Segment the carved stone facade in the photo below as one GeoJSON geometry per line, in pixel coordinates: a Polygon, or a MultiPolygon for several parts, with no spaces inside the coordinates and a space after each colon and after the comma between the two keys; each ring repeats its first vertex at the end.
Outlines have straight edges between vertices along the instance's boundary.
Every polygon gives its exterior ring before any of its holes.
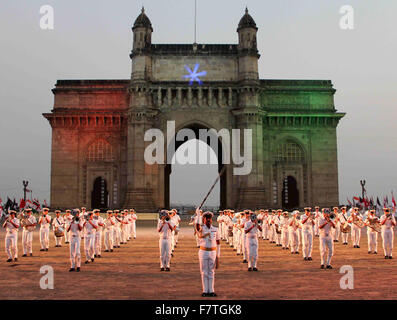
{"type": "Polygon", "coordinates": [[[329,80],[260,80],[258,73],[258,53],[256,41],[257,27],[247,10],[237,28],[239,44],[151,44],[153,27],[143,10],[133,25],[132,74],[129,80],[59,80],[53,90],[55,98],[53,111],[44,115],[50,123],[52,131],[51,206],[61,208],[98,206],[105,208],[133,207],[142,212],[169,206],[169,178],[172,168],[169,164],[147,164],[144,160],[144,150],[151,142],[144,142],[144,134],[148,129],[159,128],[166,134],[167,121],[175,121],[176,132],[184,128],[199,129],[252,129],[252,172],[245,176],[233,175],[234,164],[225,164],[226,170],[221,179],[221,207],[243,208],[276,207],[291,208],[317,204],[323,206],[338,204],[338,178],[336,126],[344,114],[336,111],[333,98],[335,90],[329,80]],[[201,78],[204,84],[192,83],[182,77],[187,74],[185,66],[192,69],[199,63],[199,71],[206,70],[208,74],[201,78]],[[96,192],[102,192],[100,204],[93,201],[96,192]],[[100,180],[103,190],[97,190],[100,180]]]}

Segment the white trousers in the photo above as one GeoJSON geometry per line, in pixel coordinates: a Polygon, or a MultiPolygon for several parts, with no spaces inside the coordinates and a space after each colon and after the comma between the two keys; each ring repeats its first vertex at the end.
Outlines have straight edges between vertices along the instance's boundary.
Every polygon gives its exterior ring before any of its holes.
{"type": "Polygon", "coordinates": [[[385,229],[383,230],[382,231],[382,237],[383,241],[382,242],[385,256],[392,256],[393,244],[394,237],[394,233],[393,229],[385,229]]]}
{"type": "Polygon", "coordinates": [[[290,240],[291,252],[298,252],[299,250],[298,234],[298,230],[291,229],[290,231],[289,229],[289,236],[290,240]]]}
{"type": "Polygon", "coordinates": [[[116,248],[116,246],[120,246],[120,240],[121,232],[119,227],[114,227],[113,232],[114,230],[113,235],[113,244],[116,248]]]}
{"type": "Polygon", "coordinates": [[[128,230],[127,232],[128,225],[123,225],[121,228],[121,243],[126,243],[128,238],[128,230]]]}
{"type": "Polygon", "coordinates": [[[109,251],[113,249],[113,235],[114,233],[112,229],[108,230],[105,230],[104,233],[104,240],[105,250],[107,250],[109,251]]]}
{"type": "Polygon", "coordinates": [[[131,234],[135,239],[136,237],[136,224],[135,220],[134,220],[131,225],[131,234]]]}
{"type": "Polygon", "coordinates": [[[23,229],[22,236],[22,242],[23,250],[23,254],[32,253],[33,232],[34,231],[29,231],[25,229],[23,229]]]}
{"type": "Polygon", "coordinates": [[[170,267],[171,253],[171,239],[161,239],[159,240],[160,256],[160,267],[163,268],[168,268],[170,267]]]}
{"type": "Polygon", "coordinates": [[[281,243],[281,234],[278,234],[276,231],[276,227],[275,230],[275,238],[276,244],[280,245],[281,243]]]}
{"type": "Polygon", "coordinates": [[[65,226],[65,232],[64,237],[65,243],[69,243],[70,242],[71,234],[70,232],[71,231],[67,232],[66,231],[68,227],[69,226],[65,226]]]}
{"type": "Polygon", "coordinates": [[[101,255],[102,243],[102,231],[96,231],[95,236],[95,254],[97,255],[101,255]]]}
{"type": "Polygon", "coordinates": [[[270,225],[269,228],[269,241],[271,242],[275,241],[275,229],[274,225],[270,225]]]}
{"type": "Polygon", "coordinates": [[[56,245],[61,246],[62,244],[62,237],[56,237],[54,234],[55,243],[56,245]]]}
{"type": "Polygon", "coordinates": [[[258,249],[258,238],[256,237],[246,237],[246,241],[245,241],[247,249],[248,263],[248,267],[251,268],[255,268],[257,267],[258,249]]]}
{"type": "Polygon", "coordinates": [[[206,293],[210,293],[214,292],[215,270],[216,250],[212,251],[209,251],[199,250],[199,255],[200,271],[201,275],[203,292],[206,293]]]}
{"type": "Polygon", "coordinates": [[[320,235],[319,242],[320,240],[320,249],[321,265],[330,265],[333,254],[334,249],[334,245],[332,236],[330,235],[326,237],[320,235]]]}
{"type": "Polygon", "coordinates": [[[80,267],[81,265],[81,259],[80,244],[81,240],[79,236],[74,236],[70,238],[70,256],[71,268],[80,267]]]}
{"type": "Polygon", "coordinates": [[[94,258],[95,248],[95,234],[91,233],[92,234],[85,234],[84,241],[84,245],[86,260],[90,260],[94,258]]]}
{"type": "Polygon", "coordinates": [[[377,244],[378,232],[374,231],[369,227],[367,227],[367,231],[368,247],[368,251],[373,251],[377,252],[377,244]]]}
{"type": "Polygon", "coordinates": [[[18,257],[17,242],[17,234],[7,234],[5,238],[5,250],[7,255],[9,259],[13,259],[18,257]]]}
{"type": "Polygon", "coordinates": [[[333,240],[337,240],[339,241],[341,231],[340,233],[340,222],[339,222],[335,224],[336,226],[337,227],[333,228],[333,240]]]}
{"type": "Polygon", "coordinates": [[[282,228],[281,237],[281,243],[283,248],[288,248],[289,244],[289,234],[288,229],[284,228],[282,228]]]}
{"type": "Polygon", "coordinates": [[[48,228],[40,228],[39,236],[41,245],[41,249],[48,249],[49,247],[49,235],[50,229],[48,228]]]}
{"type": "Polygon", "coordinates": [[[360,242],[361,234],[361,228],[360,228],[353,224],[351,230],[351,236],[353,244],[359,246],[360,242]]]}
{"type": "Polygon", "coordinates": [[[311,227],[308,231],[308,229],[303,229],[302,232],[302,245],[303,257],[306,258],[311,257],[313,244],[313,232],[311,227]]]}
{"type": "Polygon", "coordinates": [[[269,227],[267,223],[263,223],[262,226],[262,238],[266,240],[269,238],[269,227]]]}
{"type": "Polygon", "coordinates": [[[343,243],[348,243],[349,232],[348,234],[348,232],[346,233],[341,232],[342,238],[343,243]]]}

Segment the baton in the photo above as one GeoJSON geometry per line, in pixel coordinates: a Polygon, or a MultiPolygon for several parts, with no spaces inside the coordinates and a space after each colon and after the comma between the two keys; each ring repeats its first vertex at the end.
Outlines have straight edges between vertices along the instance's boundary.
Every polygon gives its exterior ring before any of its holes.
{"type": "Polygon", "coordinates": [[[203,200],[198,208],[198,209],[202,209],[201,208],[205,202],[215,186],[222,175],[225,171],[226,167],[225,164],[219,173],[215,181],[211,187],[209,191],[203,200]]]}

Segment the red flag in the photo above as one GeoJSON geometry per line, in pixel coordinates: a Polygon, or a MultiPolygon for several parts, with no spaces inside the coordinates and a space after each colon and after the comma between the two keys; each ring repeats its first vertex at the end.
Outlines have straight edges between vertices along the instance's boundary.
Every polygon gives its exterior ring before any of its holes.
{"type": "Polygon", "coordinates": [[[358,197],[353,197],[353,199],[359,202],[361,202],[361,199],[358,197]]]}
{"type": "Polygon", "coordinates": [[[25,208],[26,204],[25,200],[23,198],[22,200],[21,198],[19,207],[21,210],[25,208]]]}
{"type": "Polygon", "coordinates": [[[353,206],[350,200],[347,198],[347,202],[348,202],[350,206],[353,206]]]}

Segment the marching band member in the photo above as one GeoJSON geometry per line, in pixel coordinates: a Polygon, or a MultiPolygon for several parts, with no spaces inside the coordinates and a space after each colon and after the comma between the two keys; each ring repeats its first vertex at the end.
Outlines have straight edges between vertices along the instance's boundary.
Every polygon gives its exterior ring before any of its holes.
{"type": "Polygon", "coordinates": [[[375,215],[375,210],[369,210],[368,213],[366,220],[364,222],[367,227],[367,231],[368,249],[368,254],[372,253],[377,254],[377,244],[378,232],[377,232],[371,227],[372,223],[377,221],[378,219],[375,215]]]}
{"type": "Polygon", "coordinates": [[[202,217],[204,224],[199,228],[200,247],[199,251],[200,271],[201,275],[203,292],[202,295],[204,297],[208,296],[213,297],[217,296],[214,291],[215,273],[215,268],[218,268],[219,264],[220,254],[220,237],[219,233],[218,228],[212,226],[212,221],[213,213],[208,211],[204,212],[202,217]]]}
{"type": "Polygon", "coordinates": [[[81,261],[80,243],[81,241],[81,233],[83,229],[83,222],[78,215],[80,214],[79,209],[74,209],[73,214],[74,218],[69,225],[66,230],[70,235],[70,255],[71,267],[69,271],[71,272],[76,270],[78,272],[80,271],[81,261]]]}
{"type": "Polygon", "coordinates": [[[33,233],[35,228],[37,224],[37,221],[35,217],[31,214],[32,210],[33,209],[27,208],[29,209],[25,209],[26,215],[27,223],[23,228],[22,239],[23,253],[22,257],[26,257],[28,252],[29,252],[30,256],[32,256],[32,252],[33,244],[32,246],[33,238],[33,233]]]}
{"type": "Polygon", "coordinates": [[[270,230],[269,221],[269,210],[265,209],[267,210],[264,210],[262,221],[262,239],[265,240],[269,240],[269,228],[270,230]]]}
{"type": "Polygon", "coordinates": [[[296,210],[292,212],[292,215],[288,222],[289,235],[291,251],[291,254],[299,254],[299,249],[298,234],[299,224],[298,217],[299,211],[296,210]]]}
{"type": "Polygon", "coordinates": [[[173,220],[175,226],[174,235],[174,247],[176,247],[178,242],[179,237],[180,225],[181,219],[176,209],[173,209],[174,213],[173,220]]]}
{"type": "Polygon", "coordinates": [[[271,243],[275,243],[275,232],[276,234],[275,228],[274,219],[276,215],[276,211],[274,210],[272,210],[272,212],[268,219],[269,229],[269,242],[271,243]]]}
{"type": "Polygon", "coordinates": [[[335,242],[339,242],[340,232],[340,225],[339,212],[339,208],[337,207],[333,207],[333,209],[335,217],[334,224],[335,222],[335,229],[333,229],[333,241],[335,242]]]}
{"type": "Polygon", "coordinates": [[[280,209],[277,210],[277,214],[274,219],[275,236],[276,246],[282,246],[281,243],[281,233],[277,233],[276,231],[278,227],[279,228],[281,222],[281,218],[280,217],[282,213],[282,210],[280,209]]]}
{"type": "Polygon", "coordinates": [[[234,216],[234,212],[233,210],[229,210],[228,229],[228,237],[229,241],[228,242],[231,248],[232,246],[233,248],[233,238],[234,240],[233,233],[234,225],[233,220],[234,216]]]}
{"type": "Polygon", "coordinates": [[[237,237],[238,235],[239,240],[238,244],[240,245],[241,251],[243,255],[243,262],[241,263],[248,263],[248,249],[246,241],[246,232],[245,234],[244,229],[245,223],[249,220],[250,210],[246,210],[240,213],[240,223],[238,226],[237,237]]]}
{"type": "Polygon", "coordinates": [[[136,222],[138,218],[136,213],[134,209],[131,209],[130,212],[132,213],[131,217],[132,221],[131,228],[131,233],[135,240],[136,238],[136,222]]]}
{"type": "Polygon", "coordinates": [[[224,239],[224,235],[223,228],[224,230],[223,219],[223,212],[221,209],[219,212],[218,218],[217,216],[218,227],[220,235],[222,242],[224,239]]]}
{"type": "Polygon", "coordinates": [[[305,212],[302,216],[301,218],[302,230],[302,245],[303,257],[305,261],[310,261],[312,260],[311,253],[312,255],[313,239],[313,228],[315,224],[314,218],[311,212],[311,208],[310,207],[306,207],[305,209],[304,207],[305,212]]]}
{"type": "Polygon", "coordinates": [[[84,246],[86,258],[85,264],[87,264],[91,261],[92,262],[94,262],[95,245],[95,234],[98,227],[98,223],[93,218],[93,213],[89,212],[87,217],[86,220],[83,225],[85,234],[84,237],[84,246]]]}
{"type": "Polygon", "coordinates": [[[321,213],[320,208],[319,206],[315,206],[315,210],[314,214],[315,218],[314,233],[315,236],[318,237],[319,237],[319,222],[321,217],[322,217],[321,213]]]}
{"type": "Polygon", "coordinates": [[[95,219],[99,227],[96,229],[95,236],[95,251],[94,258],[101,258],[102,242],[102,232],[104,225],[104,220],[100,215],[100,211],[99,209],[95,209],[93,212],[94,216],[94,221],[95,219]]]}
{"type": "Polygon", "coordinates": [[[7,262],[11,262],[14,260],[16,263],[18,254],[17,245],[18,229],[20,225],[20,221],[16,216],[16,211],[12,210],[9,210],[9,216],[5,221],[2,227],[6,229],[5,246],[5,250],[8,257],[8,258],[7,262]]]}
{"type": "Polygon", "coordinates": [[[69,244],[70,242],[70,232],[68,232],[66,231],[72,222],[73,220],[73,216],[71,214],[71,210],[66,210],[66,213],[63,218],[64,218],[65,224],[65,236],[64,234],[65,240],[65,244],[69,244]]]}
{"type": "Polygon", "coordinates": [[[49,232],[51,220],[51,218],[48,214],[49,210],[48,208],[43,208],[42,214],[38,222],[40,225],[40,231],[39,235],[41,246],[40,252],[41,251],[48,251],[49,247],[49,232]]]}
{"type": "Polygon", "coordinates": [[[167,210],[160,210],[160,217],[158,221],[157,231],[159,232],[160,240],[159,238],[160,258],[160,270],[169,272],[170,270],[171,251],[172,231],[176,228],[167,210]]]}
{"type": "Polygon", "coordinates": [[[393,229],[396,225],[396,221],[394,216],[393,215],[390,211],[390,209],[385,207],[383,210],[384,210],[384,216],[383,214],[380,220],[380,222],[382,227],[382,231],[381,231],[383,242],[382,241],[385,257],[385,259],[392,259],[393,242],[394,238],[394,233],[393,229]]]}
{"type": "Polygon", "coordinates": [[[328,208],[323,208],[323,217],[319,221],[319,235],[320,247],[321,265],[321,269],[325,269],[325,263],[327,269],[332,269],[331,263],[332,255],[333,257],[334,245],[332,235],[332,228],[335,228],[335,224],[333,222],[330,218],[330,212],[328,208]],[[326,255],[328,250],[328,256],[326,255]]]}
{"type": "MultiPolygon", "coordinates": [[[[341,226],[347,225],[348,223],[348,219],[346,211],[346,207],[344,205],[341,209],[341,213],[339,215],[339,219],[341,226]]],[[[342,236],[343,245],[348,245],[348,240],[349,232],[341,232],[342,236]]]]}
{"type": "Polygon", "coordinates": [[[195,214],[191,216],[190,220],[189,225],[192,225],[193,227],[194,232],[194,236],[196,241],[197,249],[199,246],[199,241],[195,226],[197,218],[197,213],[195,213],[195,214]]]}
{"type": "Polygon", "coordinates": [[[60,216],[61,212],[60,210],[55,210],[56,217],[53,219],[52,224],[53,230],[54,232],[55,244],[56,242],[55,247],[61,247],[62,239],[62,237],[57,237],[55,236],[55,232],[59,227],[63,228],[64,226],[64,219],[60,216]]]}
{"type": "Polygon", "coordinates": [[[351,216],[348,218],[348,222],[351,223],[352,223],[351,234],[352,241],[354,246],[354,248],[360,248],[359,243],[360,245],[361,232],[361,228],[354,222],[357,221],[362,221],[362,215],[357,211],[360,210],[356,207],[355,207],[352,212],[351,216]]]}
{"type": "Polygon", "coordinates": [[[122,210],[121,219],[120,227],[121,233],[121,244],[126,244],[127,242],[128,234],[128,228],[129,220],[127,216],[128,212],[128,210],[124,210],[123,212],[122,210]]]}
{"type": "Polygon", "coordinates": [[[288,250],[289,248],[289,233],[288,229],[289,223],[289,218],[287,210],[286,212],[285,210],[280,218],[281,237],[281,241],[282,249],[288,250]]]}
{"type": "Polygon", "coordinates": [[[112,248],[120,248],[121,238],[121,228],[120,230],[121,223],[121,219],[119,215],[119,210],[113,210],[114,214],[113,216],[115,224],[114,224],[113,228],[114,232],[113,237],[113,241],[114,247],[112,248]]]}
{"type": "Polygon", "coordinates": [[[112,216],[113,211],[108,209],[107,213],[107,217],[104,221],[104,238],[105,252],[113,252],[113,237],[114,231],[113,229],[115,224],[114,220],[112,216]]]}
{"type": "Polygon", "coordinates": [[[263,231],[258,222],[256,214],[252,214],[250,217],[251,212],[249,210],[246,214],[246,221],[244,224],[244,232],[246,236],[246,243],[248,259],[248,271],[258,271],[257,267],[258,249],[258,239],[257,230],[263,231]]]}

